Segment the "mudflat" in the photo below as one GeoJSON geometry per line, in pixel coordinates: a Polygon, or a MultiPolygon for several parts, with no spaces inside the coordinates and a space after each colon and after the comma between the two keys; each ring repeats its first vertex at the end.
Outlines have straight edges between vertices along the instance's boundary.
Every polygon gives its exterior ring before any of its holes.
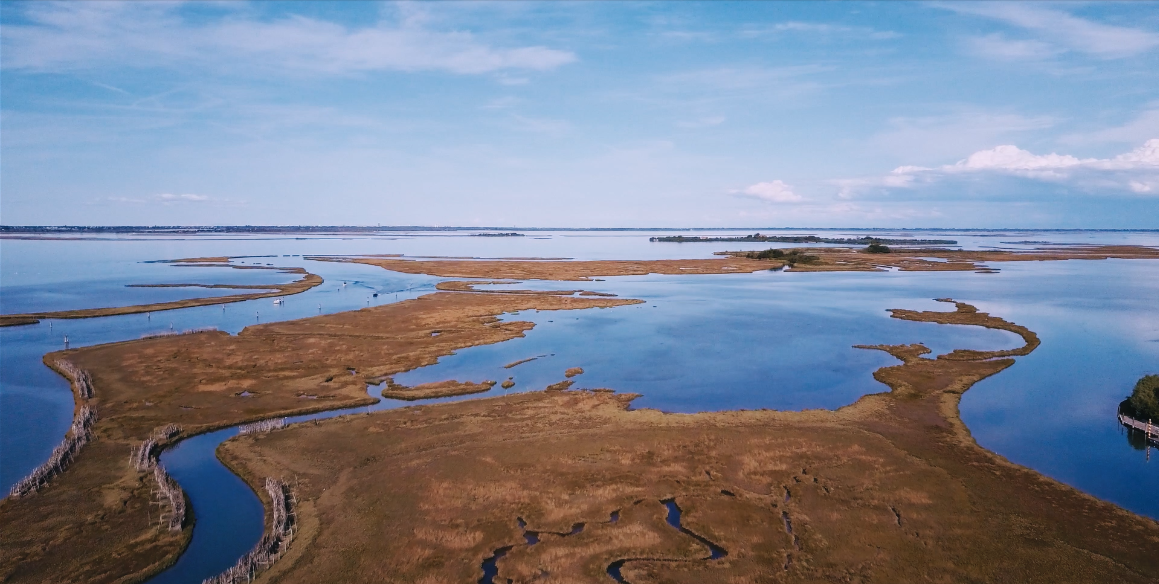
{"type": "Polygon", "coordinates": [[[1038,346],[1037,335],[1025,328],[959,303],[953,312],[893,311],[898,319],[1000,328],[1023,336],[1025,346],[1007,351],[957,351],[931,360],[922,345],[877,346],[903,361],[874,374],[891,389],[835,411],[745,411],[677,415],[628,408],[634,396],[608,391],[546,391],[375,413],[236,438],[223,444],[218,454],[255,486],[267,475],[292,481],[298,497],[299,534],[288,553],[261,580],[271,582],[515,582],[783,582],[1159,582],[1159,525],[1009,462],[977,446],[957,415],[959,396],[977,381],[1001,371],[1038,346]]]}
{"type": "Polygon", "coordinates": [[[437,362],[438,358],[463,347],[513,339],[534,326],[531,322],[499,322],[499,314],[529,309],[554,310],[612,307],[639,302],[635,300],[544,295],[471,294],[439,292],[408,301],[343,313],[248,327],[236,336],[213,332],[145,339],[52,353],[43,360],[63,372],[65,360],[91,376],[94,397],[86,400],[77,390],[77,402],[96,411],[95,439],[82,449],[71,466],[37,493],[21,498],[6,498],[0,504],[0,580],[7,582],[113,582],[139,580],[174,561],[186,544],[192,526],[173,532],[158,526],[156,505],[151,505],[151,476],[128,465],[130,451],[164,425],[177,424],[183,429],[173,439],[253,420],[374,403],[365,391],[368,381],[437,362]]]}

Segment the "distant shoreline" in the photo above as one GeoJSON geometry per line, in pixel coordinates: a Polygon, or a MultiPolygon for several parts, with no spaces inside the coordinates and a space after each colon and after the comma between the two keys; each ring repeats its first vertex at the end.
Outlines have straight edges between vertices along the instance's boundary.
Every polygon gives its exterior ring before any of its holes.
{"type": "Polygon", "coordinates": [[[892,232],[1003,232],[1070,233],[1089,232],[1159,233],[1159,229],[1070,229],[962,227],[958,228],[899,228],[759,226],[737,227],[570,227],[422,226],[252,226],[61,226],[26,226],[0,225],[0,239],[18,239],[10,235],[115,234],[189,235],[206,234],[259,234],[282,233],[315,234],[340,233],[457,232],[531,231],[535,232],[556,231],[591,232],[671,232],[742,231],[752,232],[756,230],[777,231],[825,231],[892,232]]]}

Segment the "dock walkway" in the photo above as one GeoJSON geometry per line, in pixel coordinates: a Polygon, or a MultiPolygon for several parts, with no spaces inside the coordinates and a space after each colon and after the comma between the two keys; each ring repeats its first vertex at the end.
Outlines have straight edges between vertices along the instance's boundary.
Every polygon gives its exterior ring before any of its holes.
{"type": "Polygon", "coordinates": [[[1123,414],[1119,412],[1118,416],[1120,423],[1130,428],[1144,432],[1149,442],[1153,443],[1159,447],[1159,424],[1155,424],[1150,421],[1144,422],[1123,414]]]}

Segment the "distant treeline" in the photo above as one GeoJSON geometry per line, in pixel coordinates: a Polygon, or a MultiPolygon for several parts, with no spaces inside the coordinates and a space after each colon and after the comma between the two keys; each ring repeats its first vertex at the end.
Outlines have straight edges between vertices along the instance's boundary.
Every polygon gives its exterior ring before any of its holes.
{"type": "Polygon", "coordinates": [[[811,243],[858,245],[881,244],[908,245],[954,245],[958,242],[954,240],[926,239],[897,239],[870,237],[852,238],[825,238],[812,235],[802,236],[778,236],[756,233],[751,235],[733,237],[679,236],[670,236],[652,237],[649,241],[658,242],[761,242],[794,243],[802,244],[811,243]]]}
{"type": "Polygon", "coordinates": [[[520,237],[525,235],[521,233],[511,232],[503,232],[493,233],[488,232],[484,233],[480,233],[472,234],[473,236],[484,237],[520,237]]]}
{"type": "MultiPolygon", "coordinates": [[[[263,233],[365,233],[407,231],[497,231],[502,227],[442,227],[420,226],[254,226],[247,225],[243,226],[14,226],[0,225],[0,233],[49,234],[92,233],[179,234],[263,233]]],[[[496,235],[523,235],[515,233],[504,233],[496,235]]],[[[541,230],[535,227],[528,230],[541,230]]]]}

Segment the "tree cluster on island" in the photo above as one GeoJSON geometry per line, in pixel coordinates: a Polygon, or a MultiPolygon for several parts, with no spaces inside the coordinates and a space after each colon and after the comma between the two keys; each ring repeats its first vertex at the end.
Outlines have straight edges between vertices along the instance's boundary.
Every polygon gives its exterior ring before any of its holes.
{"type": "Polygon", "coordinates": [[[811,243],[849,245],[887,244],[900,245],[956,245],[957,241],[953,240],[904,238],[900,239],[880,238],[868,236],[857,238],[826,238],[813,235],[794,235],[784,236],[755,233],[750,235],[730,237],[694,236],[677,235],[673,236],[658,236],[649,238],[653,242],[674,242],[678,243],[695,242],[768,242],[804,244],[811,243]]]}
{"type": "Polygon", "coordinates": [[[790,267],[798,263],[805,264],[811,264],[817,262],[820,258],[815,255],[809,255],[798,249],[791,249],[787,250],[777,249],[769,249],[761,251],[745,253],[745,258],[762,260],[769,259],[779,259],[784,261],[790,267]]]}
{"type": "Polygon", "coordinates": [[[1120,410],[1123,414],[1140,421],[1154,420],[1159,425],[1159,375],[1146,375],[1137,382],[1131,395],[1120,403],[1120,410]]]}

